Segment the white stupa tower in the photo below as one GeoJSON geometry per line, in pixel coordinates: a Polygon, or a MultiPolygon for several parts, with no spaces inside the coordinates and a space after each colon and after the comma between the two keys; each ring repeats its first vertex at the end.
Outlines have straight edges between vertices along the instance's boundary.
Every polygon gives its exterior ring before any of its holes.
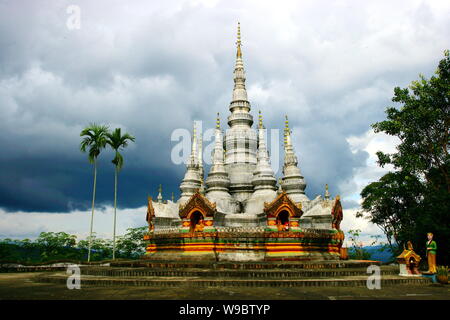
{"type": "Polygon", "coordinates": [[[195,123],[194,123],[192,140],[191,147],[191,153],[189,161],[186,166],[187,169],[183,180],[182,181],[180,186],[181,196],[179,200],[179,204],[184,204],[195,192],[201,188],[202,181],[201,172],[198,156],[197,145],[197,135],[195,123]]]}
{"type": "MultiPolygon", "coordinates": [[[[232,95],[232,100],[229,107],[231,114],[228,118],[228,124],[230,128],[226,132],[224,146],[226,151],[225,156],[225,166],[230,178],[230,185],[229,190],[236,200],[242,203],[249,198],[253,191],[252,180],[257,161],[256,153],[257,151],[257,140],[256,131],[251,128],[254,119],[250,113],[251,108],[248,99],[245,84],[245,74],[242,56],[241,43],[240,26],[238,23],[237,46],[236,62],[234,72],[234,87],[232,95]]],[[[245,208],[241,204],[241,211],[245,208]]]]}
{"type": "Polygon", "coordinates": [[[289,123],[288,118],[286,115],[284,134],[284,162],[283,169],[282,188],[295,203],[303,202],[302,203],[309,201],[308,197],[305,194],[306,183],[304,179],[298,166],[298,160],[293,147],[291,139],[291,132],[289,128],[289,123]]]}
{"type": "Polygon", "coordinates": [[[216,203],[218,211],[224,213],[235,210],[229,210],[232,208],[234,201],[229,192],[230,180],[224,164],[224,154],[222,134],[220,123],[219,113],[217,116],[215,134],[215,144],[212,156],[212,164],[206,180],[206,197],[211,201],[216,203]]]}
{"type": "Polygon", "coordinates": [[[246,206],[246,214],[260,214],[263,210],[264,202],[271,202],[277,196],[276,189],[276,182],[277,182],[270,164],[270,160],[266,145],[266,130],[263,124],[261,112],[259,112],[258,137],[258,143],[257,164],[251,181],[254,187],[254,191],[248,200],[246,206]]]}

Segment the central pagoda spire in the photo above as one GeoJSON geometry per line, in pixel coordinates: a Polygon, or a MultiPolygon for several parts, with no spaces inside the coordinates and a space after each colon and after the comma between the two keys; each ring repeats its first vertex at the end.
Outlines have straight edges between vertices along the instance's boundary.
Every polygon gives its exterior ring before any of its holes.
{"type": "Polygon", "coordinates": [[[240,24],[238,22],[237,35],[237,43],[236,60],[233,75],[234,85],[229,109],[231,113],[228,117],[228,124],[230,128],[226,131],[225,140],[225,165],[231,181],[229,189],[231,194],[240,202],[242,210],[245,206],[244,202],[250,195],[253,191],[253,186],[251,182],[257,161],[257,136],[256,131],[252,129],[253,117],[250,113],[251,108],[248,100],[245,82],[246,81],[243,61],[242,56],[242,46],[240,24]]]}
{"type": "Polygon", "coordinates": [[[242,57],[240,23],[238,22],[237,40],[236,44],[237,46],[236,61],[234,71],[234,86],[232,96],[232,100],[230,104],[230,110],[232,114],[229,118],[228,123],[232,128],[234,124],[244,124],[250,126],[253,124],[253,119],[249,113],[250,109],[250,104],[248,100],[247,93],[245,85],[245,73],[243,61],[242,57]]]}

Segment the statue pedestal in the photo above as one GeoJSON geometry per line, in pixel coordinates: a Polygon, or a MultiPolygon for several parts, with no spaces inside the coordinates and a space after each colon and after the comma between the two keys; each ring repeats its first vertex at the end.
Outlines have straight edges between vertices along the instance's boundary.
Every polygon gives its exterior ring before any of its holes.
{"type": "Polygon", "coordinates": [[[418,277],[422,276],[418,270],[414,270],[414,273],[412,272],[406,264],[399,264],[399,268],[400,270],[399,275],[402,276],[418,277]]]}
{"type": "Polygon", "coordinates": [[[436,274],[422,274],[421,276],[425,278],[427,278],[431,279],[433,283],[437,283],[438,282],[436,276],[436,274]]]}
{"type": "Polygon", "coordinates": [[[408,276],[407,268],[406,264],[399,264],[399,271],[400,269],[399,274],[401,276],[408,276]]]}

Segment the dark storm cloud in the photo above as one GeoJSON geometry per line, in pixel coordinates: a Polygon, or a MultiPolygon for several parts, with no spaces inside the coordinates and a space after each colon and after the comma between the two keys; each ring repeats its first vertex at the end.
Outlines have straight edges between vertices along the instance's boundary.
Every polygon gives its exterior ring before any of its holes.
{"type": "MultiPolygon", "coordinates": [[[[0,1],[0,147],[0,207],[10,210],[62,212],[89,208],[92,188],[92,167],[79,151],[79,131],[90,122],[107,123],[114,127],[119,126],[136,136],[137,141],[124,151],[125,165],[120,175],[119,207],[133,208],[145,205],[147,193],[154,197],[161,182],[165,199],[180,193],[178,189],[185,167],[171,163],[170,152],[175,143],[170,141],[171,133],[178,128],[191,129],[193,120],[202,120],[204,130],[214,126],[216,112],[220,112],[224,129],[231,95],[236,21],[241,20],[247,87],[254,117],[262,109],[266,128],[284,128],[284,113],[289,115],[295,147],[303,174],[308,184],[307,193],[310,198],[322,193],[327,182],[332,194],[357,192],[354,182],[355,169],[366,166],[368,154],[361,150],[353,152],[347,140],[350,136],[362,136],[372,123],[382,119],[395,85],[405,86],[420,73],[430,74],[449,43],[446,37],[450,25],[442,11],[424,3],[404,10],[406,2],[397,4],[383,3],[380,8],[358,2],[299,4],[288,1],[281,7],[262,2],[176,1],[170,3],[137,1],[126,4],[120,1],[48,1],[0,1]],[[81,30],[70,30],[66,27],[67,5],[76,4],[81,7],[81,30]]],[[[111,205],[113,182],[112,153],[108,151],[101,155],[98,182],[98,205],[111,205]]]]}
{"type": "MultiPolygon", "coordinates": [[[[63,212],[68,212],[74,210],[87,210],[91,207],[92,187],[92,168],[85,161],[61,158],[62,157],[40,157],[38,161],[31,162],[28,160],[0,161],[2,168],[2,174],[0,182],[0,200],[2,206],[14,211],[63,212]]],[[[153,169],[149,166],[126,167],[119,175],[119,208],[130,207],[136,208],[146,205],[146,199],[148,195],[155,198],[158,192],[156,187],[161,182],[164,186],[163,193],[164,199],[170,199],[171,190],[176,191],[178,187],[178,180],[182,177],[174,170],[159,168],[153,169]]],[[[114,173],[112,165],[108,160],[104,159],[99,162],[97,181],[97,202],[100,206],[105,205],[112,205],[112,197],[114,190],[114,173]]]]}

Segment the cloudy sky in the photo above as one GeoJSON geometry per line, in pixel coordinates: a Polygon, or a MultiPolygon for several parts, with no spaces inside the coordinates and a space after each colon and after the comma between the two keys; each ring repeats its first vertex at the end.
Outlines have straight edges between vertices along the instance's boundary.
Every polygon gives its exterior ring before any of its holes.
{"type": "MultiPolygon", "coordinates": [[[[89,122],[106,123],[113,127],[120,127],[136,136],[136,142],[124,151],[125,165],[119,177],[119,234],[127,228],[144,225],[146,196],[156,196],[159,183],[163,184],[163,197],[179,196],[179,184],[185,170],[182,164],[172,163],[171,152],[178,141],[170,141],[175,129],[191,129],[193,120],[202,121],[203,131],[214,126],[216,112],[220,112],[225,124],[232,90],[237,20],[241,23],[244,62],[246,70],[248,94],[254,115],[261,109],[267,129],[282,128],[285,113],[289,117],[301,170],[308,184],[307,195],[311,198],[324,193],[324,184],[329,183],[332,195],[340,194],[344,201],[344,230],[359,228],[367,235],[380,233],[377,227],[354,217],[360,202],[359,193],[366,184],[379,178],[386,171],[376,166],[375,151],[394,151],[396,141],[390,137],[373,133],[369,125],[383,119],[385,108],[392,105],[393,87],[407,85],[421,73],[428,77],[432,75],[445,49],[450,48],[450,1],[444,1],[215,1],[211,0],[163,1],[0,0],[0,238],[34,238],[42,231],[66,231],[84,238],[88,232],[90,203],[92,191],[92,167],[79,149],[80,132],[89,122]],[[80,14],[79,28],[74,28],[72,5],[78,6],[80,14]]],[[[112,226],[113,177],[112,152],[106,151],[100,156],[97,196],[98,209],[93,229],[102,236],[110,237],[112,226]]]]}

